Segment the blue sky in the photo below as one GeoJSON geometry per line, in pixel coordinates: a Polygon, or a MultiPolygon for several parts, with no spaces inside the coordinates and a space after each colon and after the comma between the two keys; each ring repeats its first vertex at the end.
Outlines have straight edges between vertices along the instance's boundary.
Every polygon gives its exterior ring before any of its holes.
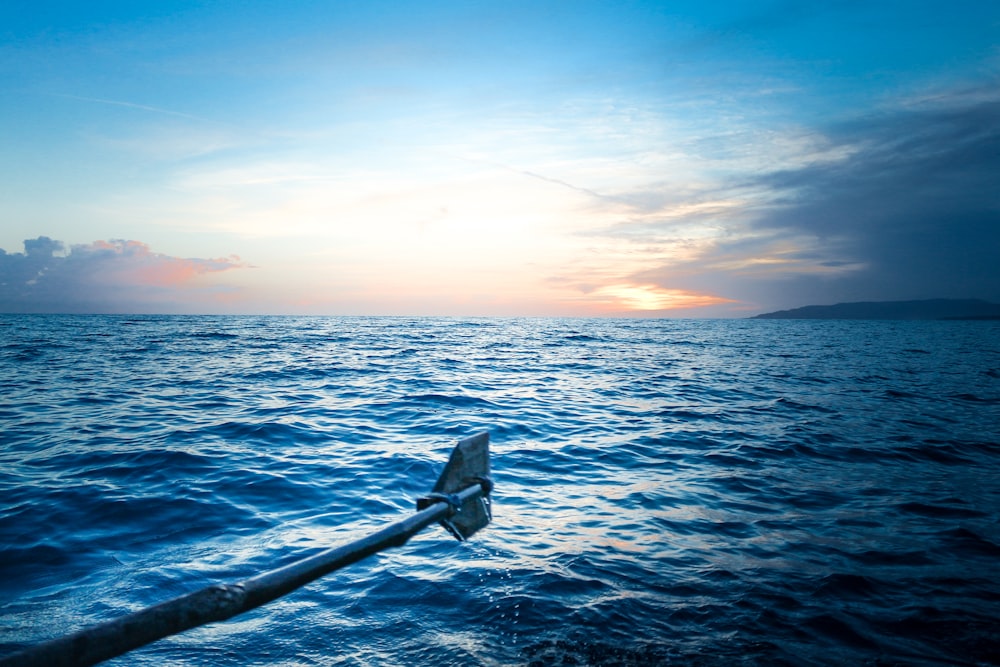
{"type": "Polygon", "coordinates": [[[250,2],[6,3],[0,16],[0,310],[361,314],[741,316],[808,303],[946,297],[1000,298],[1000,145],[1000,7],[994,3],[592,2],[250,2]]]}

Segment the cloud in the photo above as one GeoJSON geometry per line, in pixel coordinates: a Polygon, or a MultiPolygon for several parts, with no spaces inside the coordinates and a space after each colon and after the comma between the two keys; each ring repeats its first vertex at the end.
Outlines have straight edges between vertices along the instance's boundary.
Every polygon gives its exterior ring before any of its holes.
{"type": "Polygon", "coordinates": [[[49,95],[70,99],[107,105],[116,106],[159,114],[167,115],[196,120],[207,120],[196,116],[181,112],[125,101],[114,100],[59,93],[49,93],[49,95]]]}
{"type": "MultiPolygon", "coordinates": [[[[858,300],[881,300],[944,297],[976,297],[1000,302],[1000,145],[1000,83],[942,93],[826,128],[824,158],[726,184],[730,190],[743,193],[749,203],[737,213],[721,213],[715,222],[730,231],[704,246],[696,258],[669,263],[630,276],[633,282],[654,284],[665,288],[710,291],[747,302],[771,306],[858,300]]],[[[642,224],[647,236],[677,226],[677,220],[642,224]]],[[[702,214],[691,222],[711,224],[702,214]]]]}
{"type": "Polygon", "coordinates": [[[76,313],[99,312],[188,312],[211,309],[214,302],[224,295],[220,288],[197,281],[200,276],[248,266],[235,256],[217,259],[178,258],[154,252],[144,243],[127,240],[96,241],[89,244],[72,245],[68,251],[63,243],[44,236],[24,241],[24,253],[8,253],[0,248],[0,312],[57,312],[76,313]]]}

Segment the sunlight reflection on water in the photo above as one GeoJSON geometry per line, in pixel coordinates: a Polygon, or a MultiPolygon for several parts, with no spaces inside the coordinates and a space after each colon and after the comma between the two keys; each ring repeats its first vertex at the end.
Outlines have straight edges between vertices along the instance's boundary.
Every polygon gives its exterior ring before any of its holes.
{"type": "Polygon", "coordinates": [[[975,664],[1000,654],[993,626],[1000,590],[993,566],[1000,551],[1000,435],[1000,330],[993,322],[857,322],[318,318],[1,316],[8,325],[0,349],[0,438],[0,652],[219,580],[235,580],[347,540],[411,511],[415,499],[428,491],[455,440],[481,430],[492,431],[496,491],[493,524],[468,543],[456,544],[437,528],[239,619],[150,646],[128,657],[129,664],[560,664],[753,664],[921,660],[927,664],[975,664]]]}

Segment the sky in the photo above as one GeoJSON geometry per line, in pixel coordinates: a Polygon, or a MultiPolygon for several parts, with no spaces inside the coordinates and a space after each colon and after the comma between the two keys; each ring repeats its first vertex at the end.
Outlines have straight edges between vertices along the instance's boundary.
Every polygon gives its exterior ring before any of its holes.
{"type": "Polygon", "coordinates": [[[0,5],[0,312],[220,313],[353,315],[739,317],[810,304],[934,298],[1000,298],[1000,3],[963,0],[948,2],[671,2],[587,1],[269,1],[55,2],[41,0],[0,5]]]}

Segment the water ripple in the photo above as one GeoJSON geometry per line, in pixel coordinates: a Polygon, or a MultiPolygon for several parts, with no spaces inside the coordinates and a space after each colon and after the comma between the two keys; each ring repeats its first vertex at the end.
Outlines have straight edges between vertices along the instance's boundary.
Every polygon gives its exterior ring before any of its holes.
{"type": "Polygon", "coordinates": [[[491,431],[497,487],[494,523],[469,543],[456,544],[436,529],[240,618],[157,643],[132,654],[128,664],[551,665],[999,664],[1000,517],[1000,328],[992,322],[871,322],[341,318],[0,316],[0,652],[222,580],[236,580],[328,547],[402,515],[432,484],[454,441],[479,430],[491,431]]]}

